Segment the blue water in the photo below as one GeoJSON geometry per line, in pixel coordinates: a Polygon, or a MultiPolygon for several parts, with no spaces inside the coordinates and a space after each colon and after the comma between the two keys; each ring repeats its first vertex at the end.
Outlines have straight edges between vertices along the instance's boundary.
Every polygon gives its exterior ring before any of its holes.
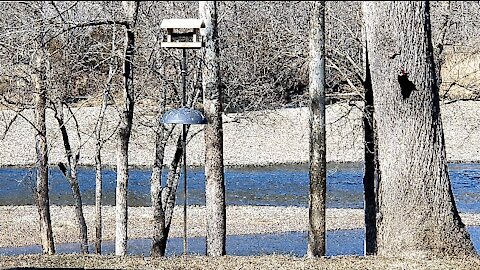
{"type": "MultiPolygon", "coordinates": [[[[252,205],[297,206],[307,207],[308,193],[308,167],[304,165],[260,168],[225,169],[226,199],[228,205],[252,205]]],[[[307,237],[305,232],[293,232],[289,233],[227,236],[226,250],[228,255],[257,255],[282,254],[302,257],[306,254],[307,237]]],[[[329,164],[327,172],[327,208],[363,208],[363,167],[359,164],[329,164]]],[[[449,164],[450,179],[457,206],[460,212],[480,213],[480,164],[449,164]]],[[[33,188],[35,184],[35,175],[33,170],[18,168],[0,168],[0,205],[16,205],[33,204],[33,188]]],[[[346,255],[363,255],[364,231],[358,230],[327,231],[327,256],[346,255]]],[[[129,181],[129,206],[148,206],[150,202],[150,170],[131,170],[129,181]]],[[[52,167],[49,174],[51,204],[64,205],[73,203],[70,187],[58,169],[52,167]]],[[[204,205],[204,193],[205,189],[203,168],[188,168],[188,204],[204,205]]],[[[79,179],[84,204],[94,204],[95,176],[93,168],[79,168],[79,179]]],[[[114,205],[116,174],[114,170],[108,169],[103,171],[104,183],[104,204],[114,205]]],[[[149,255],[151,239],[133,239],[128,242],[128,253],[134,255],[149,255]]],[[[41,246],[31,246],[15,248],[0,248],[0,255],[12,255],[41,253],[41,246]]],[[[189,254],[205,254],[205,237],[189,238],[189,254]]],[[[171,238],[167,246],[167,255],[180,255],[183,251],[183,243],[181,238],[171,238]]],[[[58,253],[75,253],[80,250],[77,243],[55,245],[58,253]]],[[[477,252],[480,248],[480,227],[468,227],[477,252]]],[[[105,241],[103,247],[104,254],[114,253],[114,242],[105,241]]],[[[178,204],[183,202],[183,193],[179,192],[177,198],[178,204]]],[[[181,180],[179,190],[184,184],[181,180]]]]}
{"type": "MultiPolygon", "coordinates": [[[[296,256],[301,257],[306,254],[307,242],[307,234],[304,232],[287,232],[289,233],[246,235],[237,235],[227,236],[226,241],[226,251],[228,255],[245,256],[267,255],[276,254],[296,256]]],[[[346,255],[363,255],[363,241],[364,235],[363,230],[350,230],[328,231],[326,238],[327,256],[346,255]]],[[[151,239],[135,239],[128,241],[128,254],[150,256],[151,239]]],[[[7,255],[40,254],[42,251],[41,246],[33,246],[13,248],[0,248],[0,255],[7,255]]],[[[195,255],[205,255],[206,251],[205,237],[193,237],[188,239],[188,254],[195,255]]],[[[183,254],[183,238],[170,238],[167,243],[167,256],[175,256],[183,254]]],[[[57,254],[74,253],[78,253],[80,249],[79,244],[60,244],[55,246],[57,254]]],[[[114,241],[104,241],[102,247],[102,254],[114,254],[114,241]]],[[[94,250],[92,245],[89,250],[94,250]]]]}
{"type": "MultiPolygon", "coordinates": [[[[308,167],[304,165],[292,165],[261,168],[243,168],[237,169],[225,168],[226,201],[228,205],[260,205],[283,206],[298,206],[307,207],[308,197],[308,167]]],[[[363,168],[361,164],[329,164],[327,172],[327,208],[363,208],[363,168]]],[[[480,212],[480,164],[449,164],[449,170],[453,191],[459,212],[480,212]]],[[[19,205],[34,204],[32,188],[35,184],[35,176],[33,170],[17,168],[0,168],[0,205],[19,205]]],[[[150,170],[131,170],[129,181],[129,206],[150,206],[150,170]]],[[[71,191],[68,183],[57,168],[51,168],[49,172],[50,194],[50,203],[58,205],[73,204],[71,191]]],[[[204,173],[202,168],[189,168],[187,172],[188,184],[188,204],[201,205],[205,204],[204,190],[205,192],[204,173]]],[[[95,174],[93,168],[80,168],[78,175],[83,202],[90,205],[94,204],[95,182],[95,174]]],[[[111,169],[105,169],[103,173],[104,205],[114,205],[116,173],[111,169]]],[[[181,178],[177,200],[180,205],[183,201],[183,176],[181,178]]]]}
{"type": "MultiPolygon", "coordinates": [[[[307,236],[306,232],[291,232],[287,233],[250,235],[239,235],[227,236],[226,241],[226,252],[228,255],[245,256],[256,256],[277,254],[278,255],[287,255],[299,257],[303,257],[306,253],[307,245],[307,236]]],[[[326,256],[346,256],[350,255],[363,256],[364,250],[364,231],[360,229],[348,230],[328,231],[326,237],[326,256]]],[[[134,239],[128,241],[128,253],[132,255],[150,256],[151,239],[134,239]]],[[[27,246],[29,247],[7,248],[0,248],[0,255],[7,255],[11,256],[27,254],[39,254],[43,251],[40,246],[27,246]]],[[[188,238],[188,254],[193,255],[205,255],[205,237],[188,238]]],[[[183,254],[183,238],[170,238],[167,243],[167,256],[179,255],[183,254]]],[[[59,244],[55,246],[57,254],[78,253],[80,249],[79,244],[59,244]]],[[[480,253],[480,227],[468,227],[474,247],[480,253]]],[[[104,241],[102,247],[102,254],[114,254],[114,241],[104,241]]],[[[91,246],[89,251],[93,251],[93,246],[91,246]]]]}

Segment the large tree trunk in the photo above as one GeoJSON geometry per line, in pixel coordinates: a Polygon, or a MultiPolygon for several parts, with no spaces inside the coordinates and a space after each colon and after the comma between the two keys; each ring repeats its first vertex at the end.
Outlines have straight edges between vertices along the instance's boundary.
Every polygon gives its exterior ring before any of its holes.
{"type": "Polygon", "coordinates": [[[127,202],[128,178],[128,148],[132,125],[134,104],[133,63],[135,44],[135,38],[133,28],[138,12],[138,2],[122,2],[129,22],[125,27],[125,50],[124,73],[124,97],[123,112],[121,116],[118,134],[117,157],[117,175],[116,198],[116,222],[115,255],[125,256],[127,253],[127,224],[128,215],[127,211],[128,207],[127,202]]]}
{"type": "Polygon", "coordinates": [[[37,72],[31,74],[33,84],[35,88],[35,124],[36,134],[35,138],[36,146],[36,163],[37,167],[36,184],[36,203],[39,215],[40,232],[43,254],[53,255],[55,252],[50,214],[49,198],[48,175],[48,156],[46,130],[46,88],[45,84],[46,76],[46,72],[44,54],[40,54],[41,50],[34,55],[33,61],[37,72]]]}
{"type": "Polygon", "coordinates": [[[309,226],[307,256],[312,257],[321,256],[325,255],[325,235],[326,231],[325,222],[326,200],[326,142],[325,119],[325,1],[316,1],[312,3],[310,27],[309,51],[310,55],[309,72],[310,117],[309,120],[310,144],[310,164],[309,175],[310,181],[309,204],[309,226]]]}
{"type": "Polygon", "coordinates": [[[377,238],[378,255],[383,256],[416,257],[472,255],[475,251],[467,231],[458,214],[452,192],[447,167],[442,123],[440,115],[438,87],[433,58],[428,2],[363,2],[363,10],[366,24],[367,48],[370,64],[374,96],[375,116],[378,138],[378,156],[381,179],[379,184],[377,238]]]}
{"type": "MultiPolygon", "coordinates": [[[[55,117],[57,120],[61,132],[64,145],[65,155],[67,159],[68,167],[61,163],[58,164],[60,169],[70,185],[72,192],[73,200],[74,198],[75,213],[79,230],[80,250],[82,254],[88,254],[88,244],[87,227],[83,212],[83,207],[79,185],[77,175],[77,164],[80,157],[79,147],[74,155],[72,150],[68,133],[64,122],[63,101],[59,99],[57,103],[57,107],[55,109],[55,117]]],[[[79,127],[77,124],[77,133],[79,144],[81,144],[79,127]]]]}
{"type": "Polygon", "coordinates": [[[208,256],[218,256],[225,255],[226,225],[225,190],[224,178],[223,147],[222,108],[222,95],[220,87],[219,66],[218,58],[219,52],[219,42],[217,26],[217,9],[215,1],[199,1],[200,18],[204,20],[206,37],[203,76],[204,112],[208,122],[204,130],[205,138],[205,165],[206,187],[206,210],[207,230],[206,251],[208,256]]]}

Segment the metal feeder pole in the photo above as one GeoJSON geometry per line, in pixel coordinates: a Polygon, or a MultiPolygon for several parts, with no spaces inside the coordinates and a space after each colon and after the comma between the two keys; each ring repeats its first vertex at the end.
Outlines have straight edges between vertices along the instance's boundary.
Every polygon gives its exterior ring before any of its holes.
{"type": "MultiPolygon", "coordinates": [[[[183,170],[184,180],[184,213],[183,221],[184,245],[184,255],[187,255],[187,176],[186,143],[186,125],[182,123],[182,132],[183,160],[184,166],[183,170]]],[[[183,54],[181,67],[182,83],[182,87],[183,91],[182,96],[182,107],[186,107],[186,49],[182,49],[182,54],[183,54]]]]}

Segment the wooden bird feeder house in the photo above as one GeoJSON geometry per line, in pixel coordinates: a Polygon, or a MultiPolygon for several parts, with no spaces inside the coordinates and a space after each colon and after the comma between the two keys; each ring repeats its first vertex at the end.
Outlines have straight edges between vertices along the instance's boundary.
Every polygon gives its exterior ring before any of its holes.
{"type": "Polygon", "coordinates": [[[161,47],[169,48],[196,49],[203,47],[202,37],[200,32],[205,26],[203,20],[199,19],[164,19],[161,24],[161,29],[166,29],[167,31],[166,42],[161,42],[161,47]]]}

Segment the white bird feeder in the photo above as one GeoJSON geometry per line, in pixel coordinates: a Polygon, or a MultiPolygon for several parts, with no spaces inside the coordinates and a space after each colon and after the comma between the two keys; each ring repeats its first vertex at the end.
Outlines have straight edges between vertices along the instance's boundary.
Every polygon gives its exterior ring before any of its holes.
{"type": "Polygon", "coordinates": [[[161,47],[168,48],[175,48],[182,49],[183,56],[181,65],[182,83],[182,108],[172,110],[165,113],[162,118],[162,123],[167,124],[182,124],[182,136],[183,158],[184,192],[184,199],[183,208],[184,218],[183,216],[184,255],[187,255],[187,180],[186,129],[186,125],[195,124],[207,124],[208,122],[203,114],[195,109],[186,107],[186,76],[187,72],[186,57],[186,49],[198,49],[203,47],[201,32],[206,27],[202,19],[164,19],[160,27],[167,30],[166,42],[161,42],[161,47]]]}
{"type": "Polygon", "coordinates": [[[201,34],[201,30],[205,28],[204,20],[198,19],[164,19],[162,22],[160,27],[167,30],[166,42],[161,42],[161,47],[169,48],[198,49],[203,47],[203,45],[201,34]]]}

